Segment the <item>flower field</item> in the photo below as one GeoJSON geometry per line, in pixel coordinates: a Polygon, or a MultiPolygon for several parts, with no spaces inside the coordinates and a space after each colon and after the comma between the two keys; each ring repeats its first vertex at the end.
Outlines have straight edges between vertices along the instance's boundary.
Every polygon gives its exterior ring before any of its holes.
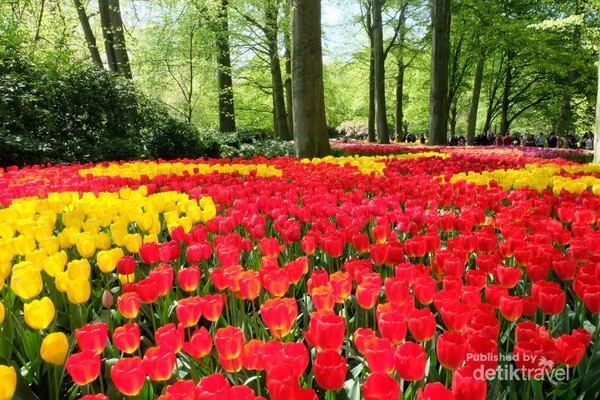
{"type": "Polygon", "coordinates": [[[311,160],[288,159],[147,161],[6,169],[0,175],[0,399],[217,399],[221,400],[374,399],[466,400],[475,399],[595,399],[600,397],[600,165],[582,164],[514,149],[403,148],[401,153],[365,144],[344,149],[361,155],[311,160]]]}

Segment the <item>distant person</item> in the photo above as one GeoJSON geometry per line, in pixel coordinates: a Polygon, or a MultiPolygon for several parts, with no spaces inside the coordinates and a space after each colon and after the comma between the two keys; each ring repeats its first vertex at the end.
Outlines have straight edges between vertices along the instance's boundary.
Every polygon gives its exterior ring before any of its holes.
{"type": "Polygon", "coordinates": [[[565,138],[567,140],[568,146],[569,148],[573,149],[577,148],[577,140],[576,138],[573,130],[569,130],[565,138]]]}
{"type": "Polygon", "coordinates": [[[543,133],[541,131],[537,137],[536,137],[535,141],[535,145],[538,147],[544,147],[545,145],[545,138],[543,133]]]}
{"type": "Polygon", "coordinates": [[[550,132],[548,140],[548,147],[551,148],[556,148],[558,143],[557,142],[557,138],[554,132],[550,132]]]}
{"type": "Polygon", "coordinates": [[[533,147],[536,145],[535,140],[532,134],[530,133],[526,133],[525,138],[525,146],[528,147],[533,147]]]}
{"type": "Polygon", "coordinates": [[[503,143],[502,141],[503,146],[508,146],[512,145],[513,141],[513,140],[508,132],[504,135],[503,139],[503,143]]]}
{"type": "Polygon", "coordinates": [[[585,149],[588,150],[593,150],[594,144],[594,135],[590,132],[589,131],[586,135],[585,142],[584,140],[585,149]]]}
{"type": "Polygon", "coordinates": [[[519,134],[520,133],[515,133],[512,138],[512,144],[515,146],[520,146],[521,144],[521,138],[519,134]]]}
{"type": "Polygon", "coordinates": [[[498,146],[502,146],[503,144],[503,138],[501,134],[499,133],[497,134],[496,135],[494,141],[494,145],[498,146]]]}
{"type": "Polygon", "coordinates": [[[420,138],[420,143],[422,144],[426,144],[426,139],[424,135],[422,134],[420,138]]]}
{"type": "Polygon", "coordinates": [[[449,145],[452,146],[457,146],[458,144],[458,138],[452,133],[449,141],[449,145]]]}
{"type": "Polygon", "coordinates": [[[565,136],[559,135],[556,137],[557,143],[556,147],[562,149],[569,149],[570,147],[569,142],[565,136]]]}

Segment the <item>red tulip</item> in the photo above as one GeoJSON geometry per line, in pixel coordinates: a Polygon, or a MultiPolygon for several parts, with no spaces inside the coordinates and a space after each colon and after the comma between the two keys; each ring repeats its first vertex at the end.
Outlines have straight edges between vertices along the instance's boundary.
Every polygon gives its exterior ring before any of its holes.
{"type": "Polygon", "coordinates": [[[521,300],[522,300],[523,308],[523,314],[529,317],[533,317],[537,311],[538,307],[536,302],[535,301],[532,296],[523,296],[521,300]]]}
{"type": "Polygon", "coordinates": [[[284,268],[288,275],[290,282],[294,284],[299,282],[303,276],[307,274],[309,269],[309,260],[307,257],[301,256],[292,261],[289,262],[284,265],[284,268]]]}
{"type": "Polygon", "coordinates": [[[559,284],[552,282],[538,281],[532,284],[532,295],[534,299],[545,314],[554,315],[560,314],[564,308],[566,300],[566,296],[559,284]]]}
{"type": "Polygon", "coordinates": [[[411,342],[405,342],[396,349],[394,357],[395,367],[397,372],[401,379],[408,381],[418,381],[424,379],[427,357],[425,350],[421,345],[411,342]]]}
{"type": "Polygon", "coordinates": [[[385,292],[387,298],[390,303],[396,306],[400,306],[405,303],[410,295],[409,288],[409,281],[396,277],[391,278],[386,278],[384,286],[385,292]]]}
{"type": "Polygon", "coordinates": [[[381,287],[371,283],[366,282],[359,284],[356,290],[356,300],[360,307],[368,310],[374,307],[377,301],[381,287]]]}
{"type": "Polygon", "coordinates": [[[528,341],[536,340],[539,338],[547,339],[550,335],[546,328],[542,326],[538,326],[535,322],[531,321],[525,321],[517,324],[515,330],[515,343],[517,344],[522,343],[528,341]]]}
{"type": "Polygon", "coordinates": [[[149,278],[154,280],[156,283],[156,288],[159,297],[164,297],[172,290],[173,286],[174,276],[173,267],[168,264],[161,264],[149,272],[149,278]]]}
{"type": "Polygon", "coordinates": [[[229,399],[230,397],[231,384],[221,373],[215,373],[214,374],[201,378],[197,386],[197,393],[196,398],[201,399],[229,399]]]}
{"type": "Polygon", "coordinates": [[[588,287],[584,289],[582,299],[585,305],[592,314],[600,314],[600,285],[594,285],[588,287]]]}
{"type": "Polygon", "coordinates": [[[194,400],[199,398],[199,390],[196,386],[192,380],[182,380],[166,387],[165,394],[159,397],[158,400],[194,400]]]}
{"type": "Polygon", "coordinates": [[[139,295],[135,292],[128,292],[130,293],[125,293],[118,297],[117,304],[119,311],[124,318],[129,319],[135,319],[139,313],[140,307],[140,299],[139,295]]]}
{"type": "Polygon", "coordinates": [[[490,285],[492,284],[486,286],[485,291],[485,297],[488,304],[497,309],[500,307],[500,299],[504,296],[508,295],[508,291],[505,287],[496,285],[490,285]]]}
{"type": "Polygon", "coordinates": [[[82,351],[92,351],[98,354],[102,353],[106,345],[108,338],[108,326],[104,323],[100,322],[95,324],[88,324],[78,329],[76,329],[75,334],[78,345],[82,351]]]}
{"type": "Polygon", "coordinates": [[[318,311],[311,314],[308,330],[304,332],[304,336],[309,344],[314,347],[321,350],[330,350],[330,349],[338,351],[341,347],[344,341],[345,325],[345,319],[331,312],[325,311],[318,311]]]}
{"type": "Polygon", "coordinates": [[[396,345],[404,341],[406,335],[407,329],[405,318],[405,314],[399,310],[392,310],[381,314],[377,319],[377,324],[382,337],[390,340],[393,345],[396,345]]]}
{"type": "Polygon", "coordinates": [[[520,268],[503,265],[497,267],[495,272],[499,283],[504,287],[510,289],[514,287],[519,281],[521,279],[522,271],[520,268]]]}
{"type": "Polygon", "coordinates": [[[335,295],[333,289],[330,285],[314,287],[310,293],[312,298],[314,307],[317,311],[324,310],[328,311],[332,311],[334,307],[335,303],[335,295]]]}
{"type": "Polygon", "coordinates": [[[115,329],[113,333],[113,342],[118,349],[123,352],[128,354],[132,354],[138,349],[140,344],[141,338],[140,330],[138,325],[134,323],[129,323],[115,329]]]}
{"type": "Polygon", "coordinates": [[[445,387],[442,383],[438,382],[430,383],[425,385],[424,389],[419,389],[417,396],[417,400],[454,400],[456,399],[450,390],[445,387]]]}
{"type": "Polygon", "coordinates": [[[558,278],[564,281],[570,280],[574,277],[576,272],[577,266],[576,262],[570,259],[567,258],[559,260],[552,260],[552,267],[558,278]]]}
{"type": "Polygon", "coordinates": [[[195,291],[199,284],[201,273],[200,269],[196,265],[192,265],[189,267],[180,269],[177,275],[178,280],[179,284],[183,291],[187,292],[191,292],[195,291]]]}
{"type": "Polygon", "coordinates": [[[335,302],[339,304],[343,304],[346,299],[350,296],[352,289],[352,280],[350,276],[347,272],[337,271],[330,276],[330,284],[333,290],[335,297],[335,302]]]}
{"type": "Polygon", "coordinates": [[[422,277],[415,280],[413,284],[413,292],[415,296],[421,304],[425,305],[429,305],[433,301],[434,297],[437,292],[436,283],[431,277],[422,277]]]}
{"type": "Polygon", "coordinates": [[[119,392],[126,396],[136,396],[141,390],[145,383],[146,375],[143,365],[142,359],[138,357],[133,357],[131,358],[123,358],[117,360],[110,370],[110,374],[112,381],[119,392]]]}
{"type": "Polygon", "coordinates": [[[117,263],[117,270],[119,274],[125,275],[129,275],[134,273],[136,269],[136,263],[135,259],[131,256],[126,255],[128,256],[122,256],[117,263]]]}
{"type": "Polygon", "coordinates": [[[170,323],[166,325],[161,327],[156,330],[155,335],[156,344],[161,347],[169,350],[174,353],[178,353],[182,349],[185,338],[185,332],[184,328],[182,324],[175,325],[174,323],[170,323]]]}
{"type": "Polygon", "coordinates": [[[570,367],[574,367],[579,364],[585,354],[587,346],[576,336],[572,335],[565,335],[567,334],[557,337],[556,344],[559,354],[559,362],[564,365],[570,367]]]}
{"type": "Polygon", "coordinates": [[[304,236],[301,241],[301,247],[304,253],[308,255],[312,255],[316,251],[317,243],[316,239],[312,236],[304,236]]]}
{"type": "Polygon", "coordinates": [[[214,342],[220,357],[230,360],[239,358],[242,352],[243,346],[245,341],[245,337],[243,332],[240,328],[232,326],[228,326],[223,328],[219,328],[216,333],[214,340],[214,342]]]}
{"type": "Polygon", "coordinates": [[[388,254],[390,246],[386,243],[382,244],[374,244],[369,246],[369,251],[371,259],[374,265],[379,266],[383,265],[383,264],[387,263],[388,259],[388,254]]]}
{"type": "Polygon", "coordinates": [[[515,296],[506,295],[501,298],[500,303],[500,310],[504,318],[509,321],[513,322],[519,319],[523,312],[523,303],[521,297],[515,296]]]}
{"type": "Polygon", "coordinates": [[[368,341],[377,336],[372,329],[366,328],[358,328],[353,334],[353,341],[357,349],[360,354],[366,354],[367,346],[368,341]]]}
{"type": "Polygon", "coordinates": [[[439,309],[443,322],[450,331],[461,332],[464,328],[470,318],[471,307],[456,300],[451,300],[443,303],[439,309]]]}
{"type": "Polygon", "coordinates": [[[422,309],[415,309],[410,312],[407,319],[408,328],[412,336],[416,341],[421,342],[427,341],[433,338],[436,330],[436,324],[435,317],[431,311],[427,308],[422,309]]]}
{"type": "Polygon", "coordinates": [[[262,349],[265,344],[264,342],[257,339],[252,339],[243,346],[242,355],[242,360],[243,368],[247,370],[263,370],[264,366],[262,362],[262,349]]]}
{"type": "Polygon", "coordinates": [[[472,366],[468,365],[454,372],[452,379],[452,390],[453,394],[457,399],[466,400],[485,400],[487,393],[487,381],[483,378],[478,376],[477,372],[472,366]]]}
{"type": "Polygon", "coordinates": [[[279,339],[288,335],[295,320],[298,312],[296,300],[292,298],[277,298],[267,300],[260,306],[261,316],[274,338],[279,339]]]}
{"type": "Polygon", "coordinates": [[[215,294],[211,295],[206,295],[201,298],[201,312],[205,319],[212,322],[216,322],[220,317],[222,313],[224,305],[224,297],[220,294],[215,294]]]}
{"type": "Polygon", "coordinates": [[[391,343],[388,339],[383,339],[376,337],[374,337],[366,343],[366,351],[365,356],[368,365],[372,372],[380,372],[388,374],[392,373],[394,369],[394,350],[391,343]]]}
{"type": "Polygon", "coordinates": [[[243,272],[239,274],[239,278],[238,282],[239,284],[240,290],[239,294],[243,299],[251,301],[255,300],[259,295],[261,291],[262,287],[258,272],[252,270],[248,270],[243,272]]]}
{"type": "Polygon", "coordinates": [[[369,249],[370,243],[369,238],[367,234],[355,234],[357,235],[353,235],[351,239],[351,243],[356,250],[356,251],[360,253],[364,253],[368,251],[369,249]]]}
{"type": "Polygon", "coordinates": [[[438,338],[436,346],[436,351],[437,357],[441,365],[451,370],[457,370],[464,363],[466,356],[467,344],[463,336],[454,332],[443,332],[438,338]]]}
{"type": "Polygon", "coordinates": [[[196,296],[191,296],[193,297],[184,298],[179,301],[176,307],[176,312],[178,320],[182,324],[184,328],[191,327],[197,325],[200,319],[201,315],[201,301],[200,297],[196,296]]]}
{"type": "Polygon", "coordinates": [[[537,338],[529,341],[520,342],[514,346],[514,354],[515,364],[524,376],[529,378],[538,379],[542,377],[554,368],[557,364],[560,358],[560,354],[553,340],[545,338],[537,338]]]}
{"type": "Polygon", "coordinates": [[[149,378],[154,381],[163,381],[167,380],[171,377],[176,361],[176,356],[170,349],[159,346],[147,348],[143,360],[144,368],[149,378]]]}
{"type": "Polygon", "coordinates": [[[94,395],[90,394],[89,394],[79,398],[79,400],[110,400],[110,398],[105,395],[101,393],[97,394],[94,395]]]}
{"type": "Polygon", "coordinates": [[[86,350],[79,353],[70,354],[66,362],[66,370],[77,385],[83,386],[89,384],[97,378],[100,372],[101,364],[101,359],[99,355],[93,351],[86,350]]]}
{"type": "Polygon", "coordinates": [[[183,342],[183,350],[190,355],[196,359],[200,359],[209,354],[212,348],[212,338],[210,334],[205,327],[201,327],[193,332],[189,342],[183,342]]]}
{"type": "Polygon", "coordinates": [[[476,369],[480,369],[486,374],[494,374],[497,368],[499,357],[498,344],[494,339],[484,336],[477,332],[475,332],[467,339],[467,344],[466,363],[476,369]]]}
{"type": "Polygon", "coordinates": [[[384,373],[379,373],[371,373],[362,387],[362,390],[365,400],[398,400],[401,392],[399,384],[396,380],[389,375],[384,373]]]}
{"type": "Polygon", "coordinates": [[[283,297],[287,293],[290,283],[289,277],[287,271],[283,269],[277,267],[272,269],[268,270],[261,276],[261,280],[263,285],[270,295],[276,297],[283,297]]]}
{"type": "Polygon", "coordinates": [[[314,370],[314,375],[318,385],[325,390],[340,390],[343,386],[348,368],[345,358],[336,351],[334,350],[326,350],[326,351],[318,353],[315,358],[313,366],[314,370]]]}
{"type": "Polygon", "coordinates": [[[154,278],[148,277],[138,282],[136,288],[136,292],[143,303],[147,304],[151,304],[156,302],[158,295],[157,283],[154,278]]]}

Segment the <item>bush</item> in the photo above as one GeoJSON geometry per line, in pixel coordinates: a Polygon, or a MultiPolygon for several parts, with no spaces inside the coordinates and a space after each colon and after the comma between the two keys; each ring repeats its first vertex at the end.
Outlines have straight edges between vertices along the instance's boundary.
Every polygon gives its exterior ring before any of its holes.
{"type": "Polygon", "coordinates": [[[368,138],[368,127],[366,121],[354,120],[345,121],[340,124],[336,129],[341,137],[349,139],[364,140],[368,138]]]}

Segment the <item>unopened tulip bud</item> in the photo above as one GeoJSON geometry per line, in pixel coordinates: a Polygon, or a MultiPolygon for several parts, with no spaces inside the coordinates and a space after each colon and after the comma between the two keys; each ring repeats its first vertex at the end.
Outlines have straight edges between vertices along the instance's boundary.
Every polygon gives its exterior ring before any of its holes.
{"type": "Polygon", "coordinates": [[[102,296],[102,305],[107,309],[111,309],[114,304],[114,297],[112,293],[108,290],[105,289],[102,296]]]}

